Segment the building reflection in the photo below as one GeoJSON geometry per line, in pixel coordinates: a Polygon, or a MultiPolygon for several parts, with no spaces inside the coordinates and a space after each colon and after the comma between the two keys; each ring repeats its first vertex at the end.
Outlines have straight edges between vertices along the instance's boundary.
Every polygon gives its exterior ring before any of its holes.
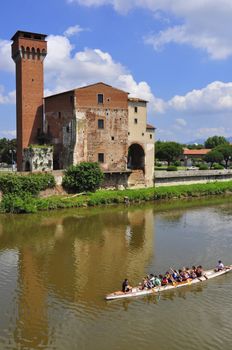
{"type": "Polygon", "coordinates": [[[71,303],[78,309],[79,303],[86,303],[94,305],[94,309],[107,307],[103,299],[106,293],[120,287],[121,280],[126,276],[130,277],[132,283],[138,282],[145,272],[147,266],[153,257],[154,251],[154,215],[152,209],[144,209],[118,210],[104,210],[81,216],[76,214],[39,216],[13,217],[9,220],[7,216],[1,219],[2,237],[0,244],[0,252],[9,248],[17,248],[19,253],[17,305],[18,311],[16,326],[14,333],[14,340],[18,349],[31,348],[36,349],[48,345],[49,323],[49,313],[53,306],[48,304],[49,297],[52,295],[53,302],[62,304],[65,300],[71,303]]]}

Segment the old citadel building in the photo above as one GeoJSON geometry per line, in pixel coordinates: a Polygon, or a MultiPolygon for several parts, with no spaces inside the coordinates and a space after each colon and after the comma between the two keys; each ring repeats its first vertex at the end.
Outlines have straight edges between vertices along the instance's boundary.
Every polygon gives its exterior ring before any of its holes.
{"type": "Polygon", "coordinates": [[[109,185],[122,184],[130,186],[152,186],[154,173],[154,136],[155,128],[147,123],[147,101],[137,98],[128,98],[128,93],[101,82],[43,98],[44,82],[43,61],[47,53],[46,35],[22,31],[18,31],[12,38],[12,57],[16,64],[17,145],[17,166],[19,171],[26,171],[64,169],[71,165],[84,161],[93,162],[99,162],[105,174],[109,185]],[[53,156],[50,147],[39,148],[31,145],[37,145],[44,135],[49,144],[53,146],[53,156]]]}

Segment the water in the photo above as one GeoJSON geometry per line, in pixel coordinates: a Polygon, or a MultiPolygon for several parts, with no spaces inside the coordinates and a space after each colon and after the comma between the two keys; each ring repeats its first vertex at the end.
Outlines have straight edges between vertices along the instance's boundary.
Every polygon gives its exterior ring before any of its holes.
{"type": "Polygon", "coordinates": [[[135,299],[110,302],[104,300],[105,294],[120,289],[123,278],[128,277],[131,284],[137,284],[146,273],[153,272],[164,272],[170,267],[180,267],[195,264],[202,264],[206,269],[214,266],[220,257],[225,264],[232,264],[232,200],[223,198],[212,202],[177,202],[172,205],[160,205],[154,204],[145,206],[74,210],[25,216],[1,215],[0,221],[0,349],[16,349],[99,350],[149,349],[224,350],[231,349],[232,335],[232,273],[197,285],[165,292],[161,295],[135,299]]]}

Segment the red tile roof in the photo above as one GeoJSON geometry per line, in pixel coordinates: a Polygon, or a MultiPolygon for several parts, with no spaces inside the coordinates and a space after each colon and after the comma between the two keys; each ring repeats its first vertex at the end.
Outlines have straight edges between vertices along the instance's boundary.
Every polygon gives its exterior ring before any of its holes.
{"type": "Polygon", "coordinates": [[[210,149],[191,149],[193,150],[188,149],[184,149],[183,154],[186,155],[197,155],[201,156],[206,154],[210,151],[212,150],[210,149]]]}
{"type": "Polygon", "coordinates": [[[147,124],[146,127],[146,129],[150,129],[155,130],[156,129],[153,125],[149,124],[147,124]]]}

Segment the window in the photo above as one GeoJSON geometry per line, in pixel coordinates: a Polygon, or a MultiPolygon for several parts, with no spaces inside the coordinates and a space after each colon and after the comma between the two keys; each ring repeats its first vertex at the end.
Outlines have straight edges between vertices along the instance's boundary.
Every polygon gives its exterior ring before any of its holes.
{"type": "Polygon", "coordinates": [[[151,135],[150,133],[150,139],[154,138],[153,137],[152,133],[151,135]]]}
{"type": "Polygon", "coordinates": [[[98,162],[100,163],[104,163],[104,153],[98,153],[98,162]]]}
{"type": "Polygon", "coordinates": [[[68,124],[66,127],[66,132],[69,133],[70,132],[70,128],[68,124]]]}
{"type": "Polygon", "coordinates": [[[134,120],[134,124],[138,124],[138,119],[136,117],[134,120]]]}
{"type": "Polygon", "coordinates": [[[104,97],[103,99],[103,94],[98,94],[97,96],[98,100],[98,104],[103,104],[104,97]]]}
{"type": "Polygon", "coordinates": [[[144,136],[144,133],[142,133],[142,136],[144,136]]]}
{"type": "Polygon", "coordinates": [[[113,137],[112,135],[111,140],[114,141],[114,136],[113,137]]]}
{"type": "Polygon", "coordinates": [[[58,116],[60,120],[61,117],[61,112],[58,112],[58,116]]]}
{"type": "Polygon", "coordinates": [[[137,113],[138,111],[138,107],[136,105],[134,108],[134,112],[137,113]]]}
{"type": "Polygon", "coordinates": [[[98,129],[104,129],[104,120],[102,119],[98,119],[98,129]]]}

